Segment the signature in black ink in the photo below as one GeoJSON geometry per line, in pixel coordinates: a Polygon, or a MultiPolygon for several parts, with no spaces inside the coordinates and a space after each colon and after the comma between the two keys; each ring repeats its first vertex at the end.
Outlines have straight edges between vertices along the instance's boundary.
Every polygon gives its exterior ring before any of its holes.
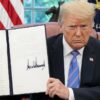
{"type": "Polygon", "coordinates": [[[37,62],[37,58],[34,62],[33,60],[33,65],[30,65],[29,63],[29,59],[27,65],[27,70],[30,69],[34,68],[38,68],[42,67],[42,71],[44,69],[45,65],[45,60],[42,64],[38,64],[37,62]]]}

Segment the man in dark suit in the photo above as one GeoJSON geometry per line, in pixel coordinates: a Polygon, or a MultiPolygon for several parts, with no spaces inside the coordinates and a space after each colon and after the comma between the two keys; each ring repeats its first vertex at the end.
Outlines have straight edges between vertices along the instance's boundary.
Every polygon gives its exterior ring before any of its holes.
{"type": "Polygon", "coordinates": [[[93,21],[95,14],[95,9],[93,5],[87,2],[78,1],[74,1],[70,3],[66,3],[61,6],[60,11],[59,21],[62,33],[64,33],[53,37],[49,38],[47,42],[48,42],[48,51],[50,68],[50,72],[51,78],[50,77],[47,83],[47,88],[46,95],[49,95],[49,97],[55,100],[99,100],[100,98],[100,42],[97,40],[91,37],[90,36],[93,26],[93,21]],[[72,57],[74,60],[74,64],[73,66],[77,68],[73,71],[74,68],[70,70],[71,65],[72,67],[72,57]],[[77,58],[73,57],[72,52],[78,52],[77,58]],[[76,70],[78,70],[77,73],[76,72],[75,74],[76,70]],[[70,75],[71,70],[72,72],[70,75]],[[68,81],[71,80],[70,82],[68,81]]]}
{"type": "Polygon", "coordinates": [[[95,21],[93,21],[95,14],[95,10],[93,5],[89,3],[80,1],[74,1],[72,2],[63,4],[60,8],[59,24],[60,24],[62,34],[49,38],[47,42],[48,48],[48,53],[50,68],[50,73],[51,79],[50,77],[47,83],[47,85],[46,96],[44,93],[38,94],[33,94],[33,100],[99,100],[100,98],[100,51],[100,42],[91,37],[90,36],[90,32],[92,31],[93,23],[95,21]],[[77,57],[76,58],[75,56],[73,61],[76,68],[73,72],[73,70],[71,70],[72,72],[70,75],[70,68],[71,68],[73,64],[71,63],[72,61],[73,56],[72,53],[73,51],[78,53],[77,57]],[[71,76],[74,76],[70,79],[74,79],[70,82],[69,81],[71,76]],[[73,73],[77,71],[77,72],[79,74],[73,73]],[[76,63],[77,60],[77,65],[76,63]]]}

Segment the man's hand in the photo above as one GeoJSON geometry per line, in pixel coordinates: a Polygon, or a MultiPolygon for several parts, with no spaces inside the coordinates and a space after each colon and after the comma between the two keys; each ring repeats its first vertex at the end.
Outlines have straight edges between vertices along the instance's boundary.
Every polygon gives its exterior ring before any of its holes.
{"type": "Polygon", "coordinates": [[[69,91],[67,87],[65,87],[63,83],[58,79],[53,78],[49,78],[48,82],[47,83],[47,88],[46,95],[48,95],[53,98],[55,95],[63,99],[68,99],[69,97],[69,91]]]}

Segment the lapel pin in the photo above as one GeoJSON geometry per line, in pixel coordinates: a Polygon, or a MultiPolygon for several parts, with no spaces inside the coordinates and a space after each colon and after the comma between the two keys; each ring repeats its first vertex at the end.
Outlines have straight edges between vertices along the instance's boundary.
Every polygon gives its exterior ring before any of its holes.
{"type": "Polygon", "coordinates": [[[89,58],[89,59],[92,63],[94,60],[93,58],[89,58]]]}

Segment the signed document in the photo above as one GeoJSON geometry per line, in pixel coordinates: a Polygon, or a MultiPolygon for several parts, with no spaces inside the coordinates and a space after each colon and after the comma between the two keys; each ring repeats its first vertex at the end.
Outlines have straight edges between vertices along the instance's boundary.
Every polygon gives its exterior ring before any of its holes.
{"type": "MultiPolygon", "coordinates": [[[[49,77],[49,67],[48,62],[47,47],[46,43],[45,26],[43,25],[40,26],[30,27],[25,28],[13,29],[7,31],[6,37],[8,38],[6,42],[2,42],[6,44],[1,44],[4,45],[4,49],[2,47],[4,55],[5,53],[5,57],[4,60],[6,60],[7,59],[6,55],[7,57],[6,51],[4,51],[5,49],[5,45],[8,45],[7,47],[9,55],[8,53],[8,61],[10,61],[11,62],[3,66],[2,62],[4,61],[0,61],[0,69],[2,64],[2,69],[4,72],[1,78],[1,72],[0,75],[0,89],[2,89],[6,90],[4,94],[5,95],[9,95],[26,94],[31,93],[44,92],[46,91],[46,87],[47,81],[49,77]],[[3,84],[5,85],[7,86],[3,86],[3,84]],[[7,41],[7,44],[6,43],[7,41]],[[2,86],[4,87],[1,87],[2,86]]],[[[4,95],[1,92],[0,90],[0,95],[4,95]]],[[[0,52],[1,54],[1,50],[0,52]]]]}

